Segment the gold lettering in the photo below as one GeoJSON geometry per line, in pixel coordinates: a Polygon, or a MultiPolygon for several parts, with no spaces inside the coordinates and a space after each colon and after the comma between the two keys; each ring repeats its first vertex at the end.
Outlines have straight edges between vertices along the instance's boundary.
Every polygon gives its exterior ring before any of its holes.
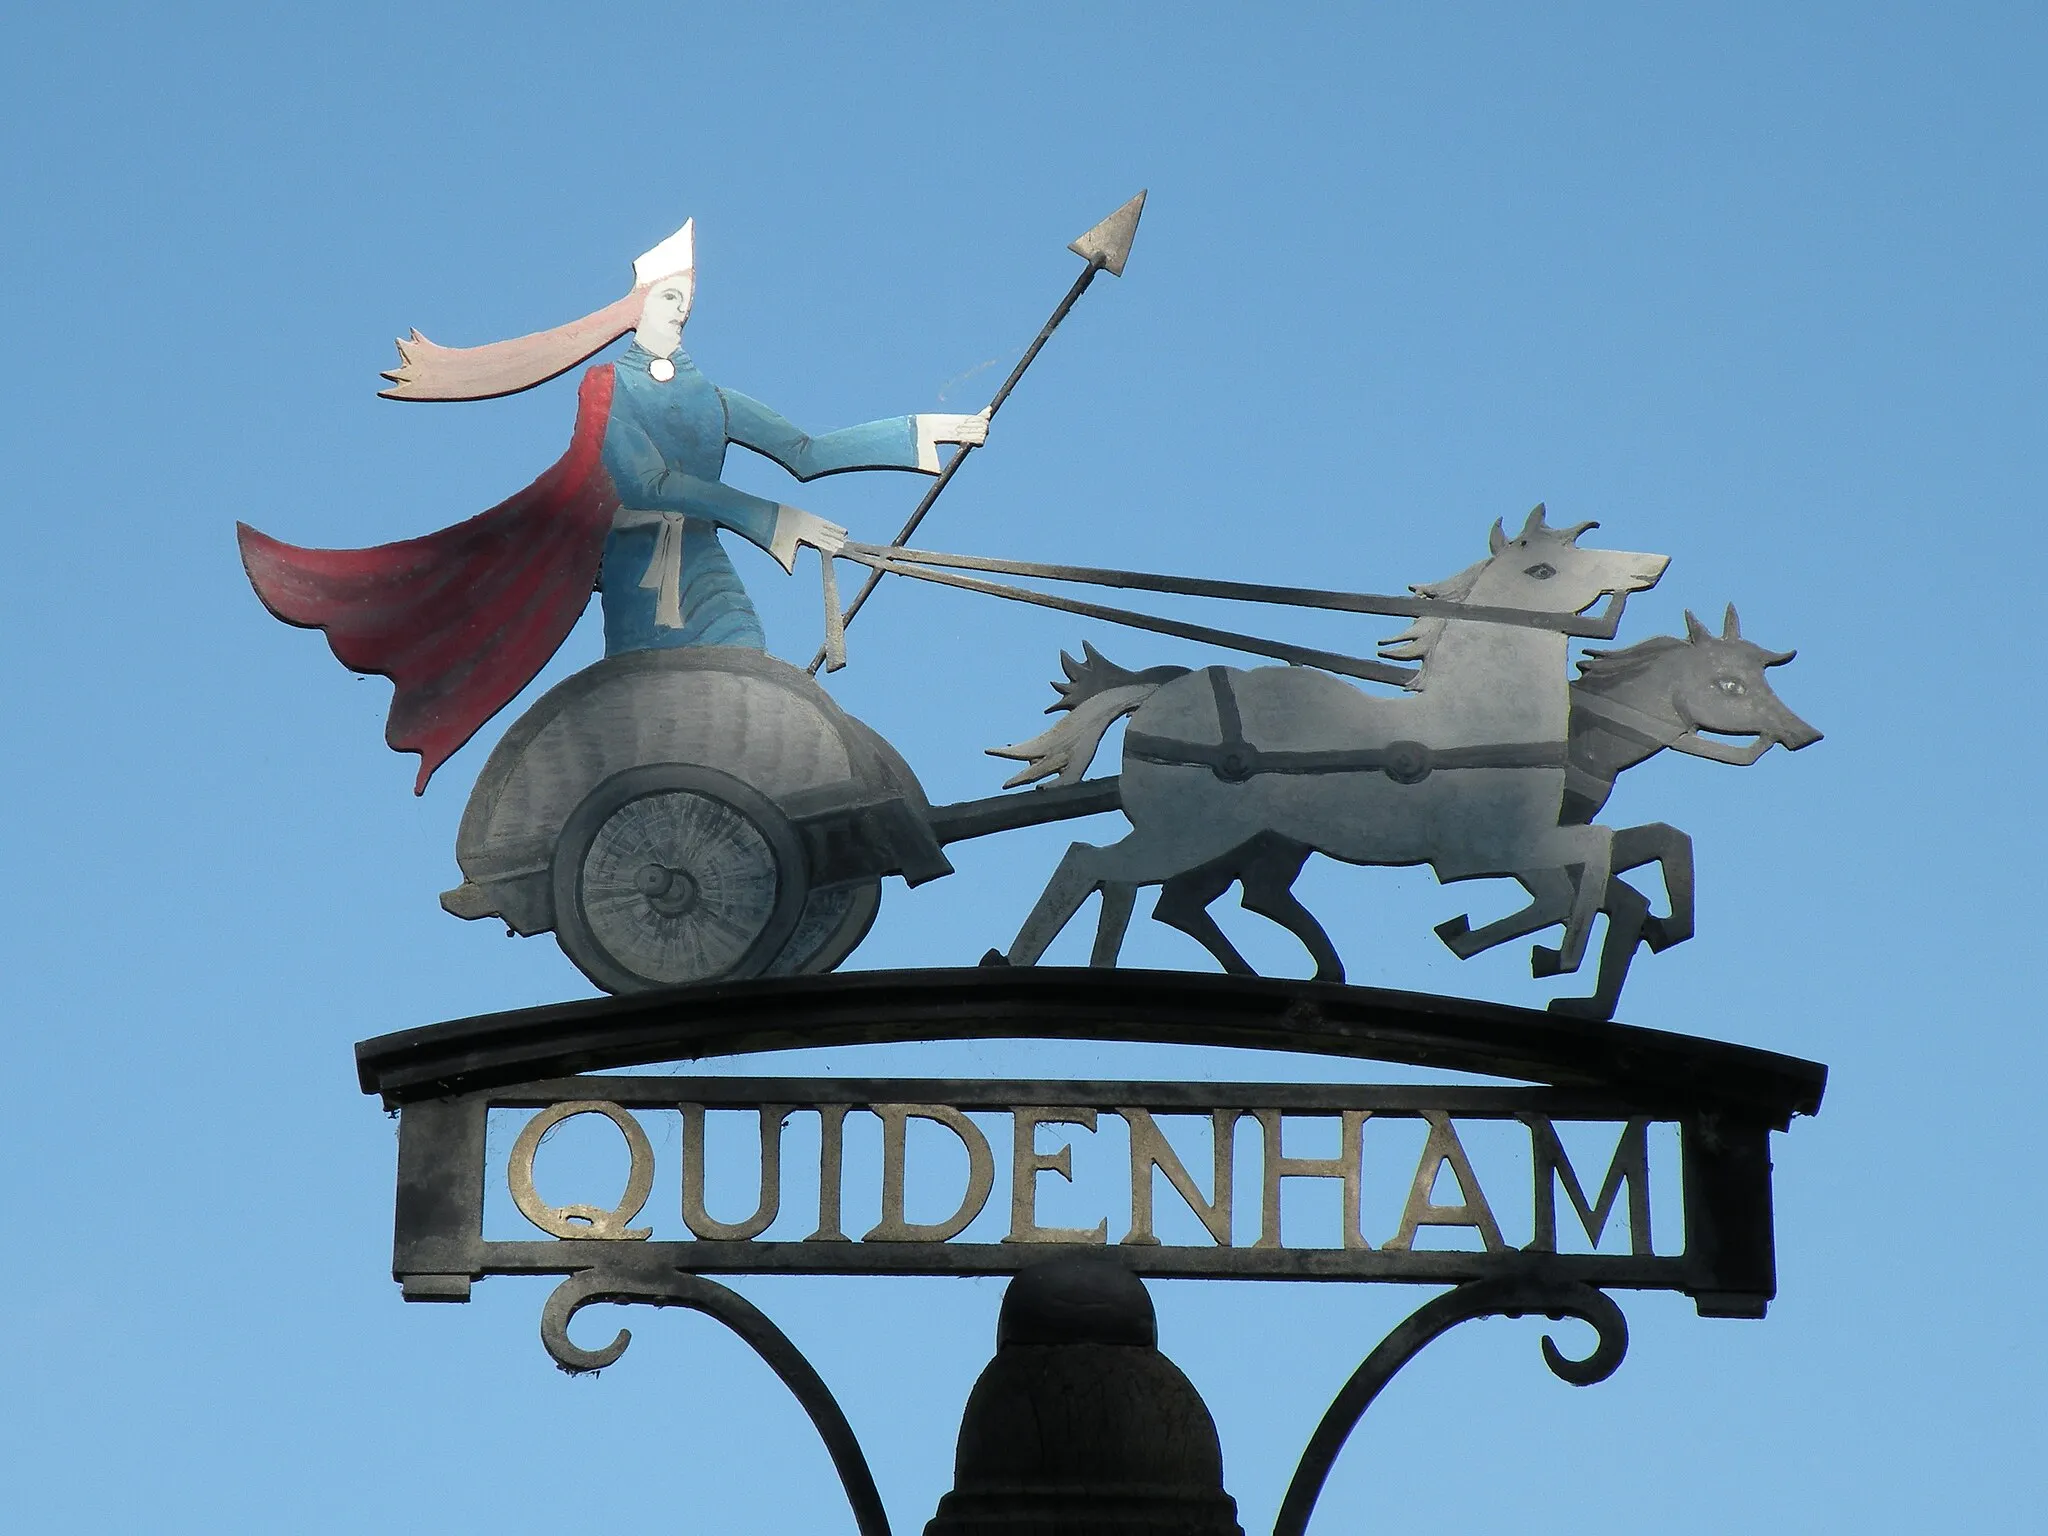
{"type": "Polygon", "coordinates": [[[1555,1185],[1560,1181],[1590,1243],[1597,1246],[1625,1183],[1627,1187],[1631,1255],[1652,1255],[1647,1136],[1648,1119],[1631,1119],[1625,1125],[1595,1201],[1590,1202],[1549,1118],[1536,1115],[1520,1116],[1531,1132],[1534,1173],[1534,1229],[1530,1251],[1553,1253],[1557,1251],[1555,1185]]]}
{"type": "Polygon", "coordinates": [[[642,1210],[652,1190],[653,1154],[645,1132],[636,1119],[615,1103],[598,1101],[567,1101],[544,1108],[529,1120],[516,1139],[508,1161],[508,1185],[516,1207],[533,1225],[561,1239],[645,1240],[651,1235],[651,1228],[628,1229],[626,1225],[642,1210]],[[601,1114],[613,1122],[625,1139],[630,1159],[626,1187],[616,1207],[608,1209],[582,1204],[551,1206],[539,1198],[533,1179],[535,1157],[543,1134],[560,1122],[584,1114],[601,1114]]]}
{"type": "Polygon", "coordinates": [[[1013,1243],[1106,1243],[1107,1218],[1091,1229],[1038,1226],[1035,1216],[1036,1178],[1040,1172],[1054,1172],[1072,1183],[1072,1147],[1068,1144],[1049,1154],[1037,1151],[1036,1134],[1040,1125],[1076,1125],[1095,1132],[1098,1113],[1093,1109],[1038,1107],[1019,1107],[1012,1110],[1013,1131],[1011,1229],[1003,1241],[1013,1243]]]}
{"type": "Polygon", "coordinates": [[[1341,1243],[1344,1249],[1358,1250],[1370,1248],[1360,1229],[1360,1194],[1362,1178],[1362,1127],[1372,1112],[1348,1109],[1340,1113],[1341,1128],[1340,1153],[1335,1159],[1291,1158],[1282,1156],[1282,1110],[1264,1109],[1252,1111],[1263,1129],[1263,1193],[1260,1235],[1253,1247],[1274,1250],[1282,1246],[1280,1196],[1282,1178],[1319,1177],[1342,1179],[1341,1243]]]}
{"type": "Polygon", "coordinates": [[[1161,1242],[1154,1232],[1153,1171],[1161,1171],[1220,1247],[1231,1247],[1235,1128],[1242,1112],[1233,1110],[1212,1110],[1213,1178],[1214,1199],[1204,1201],[1189,1172],[1148,1111],[1138,1108],[1126,1108],[1115,1111],[1128,1123],[1131,1167],[1131,1227],[1121,1244],[1155,1246],[1161,1242]]]}
{"type": "Polygon", "coordinates": [[[790,1107],[765,1105],[758,1109],[760,1144],[760,1192],[755,1213],[741,1222],[728,1224],[711,1218],[704,1205],[706,1177],[706,1110],[699,1104],[680,1104],[683,1126],[682,1214],[686,1226],[699,1240],[748,1241],[767,1229],[779,1214],[781,1132],[790,1107]]]}
{"type": "Polygon", "coordinates": [[[805,1241],[818,1242],[840,1242],[849,1241],[843,1230],[842,1185],[844,1121],[849,1107],[840,1103],[819,1106],[820,1137],[819,1226],[805,1241]]]}
{"type": "Polygon", "coordinates": [[[1424,1111],[1430,1129],[1396,1236],[1384,1243],[1385,1252],[1410,1251],[1416,1231],[1423,1226],[1462,1226],[1477,1229],[1486,1252],[1502,1252],[1506,1245],[1467,1156],[1446,1112],[1424,1111]],[[1461,1203],[1454,1206],[1433,1204],[1433,1193],[1440,1170],[1448,1163],[1460,1187],[1461,1203]]]}
{"type": "Polygon", "coordinates": [[[919,1242],[942,1242],[960,1233],[981,1213],[993,1187],[994,1168],[992,1152],[984,1135],[964,1114],[949,1106],[925,1104],[876,1104],[871,1109],[883,1121],[882,1221],[864,1236],[864,1241],[919,1242]],[[943,1124],[958,1137],[966,1149],[969,1161],[968,1187],[956,1213],[942,1223],[916,1224],[905,1221],[907,1122],[914,1117],[943,1124]]]}

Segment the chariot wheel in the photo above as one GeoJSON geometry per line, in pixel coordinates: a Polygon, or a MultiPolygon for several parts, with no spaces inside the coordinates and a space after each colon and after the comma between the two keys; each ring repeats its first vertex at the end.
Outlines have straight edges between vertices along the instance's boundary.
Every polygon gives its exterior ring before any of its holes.
{"type": "Polygon", "coordinates": [[[768,975],[824,974],[836,968],[858,946],[873,925],[881,901],[881,883],[877,878],[811,888],[797,924],[786,946],[764,972],[768,975]]]}
{"type": "MultiPolygon", "coordinates": [[[[762,974],[780,959],[806,914],[810,894],[802,843],[786,815],[770,799],[730,775],[700,766],[669,763],[631,768],[607,778],[588,794],[565,821],[552,858],[556,937],[563,951],[594,984],[614,994],[762,974]]],[[[818,941],[836,940],[842,925],[835,923],[818,941]]]]}

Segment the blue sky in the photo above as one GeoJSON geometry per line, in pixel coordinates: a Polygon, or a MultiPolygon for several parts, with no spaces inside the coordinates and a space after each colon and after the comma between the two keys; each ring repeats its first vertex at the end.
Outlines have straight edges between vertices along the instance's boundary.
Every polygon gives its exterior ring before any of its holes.
{"type": "MultiPolygon", "coordinates": [[[[1828,1061],[1828,1105],[1776,1144],[1782,1294],[1765,1323],[1703,1322],[1677,1297],[1625,1297],[1635,1344],[1618,1377],[1581,1393],[1541,1370],[1532,1323],[1477,1324],[1434,1347],[1375,1409],[1325,1493],[1323,1523],[1514,1520],[1526,1531],[2019,1529],[2035,1513],[2042,1243],[2032,1162],[2040,1041],[2040,436],[2044,398],[2042,17],[2021,6],[744,7],[18,7],[0,26],[0,435],[9,472],[4,887],[12,1188],[10,1502],[26,1525],[59,1530],[548,1530],[586,1510],[728,1530],[849,1527],[823,1458],[764,1371],[701,1319],[642,1315],[632,1354],[595,1383],[559,1377],[533,1339],[541,1286],[494,1280],[467,1310],[402,1307],[385,1273],[392,1127],[353,1087],[350,1043],[389,1029],[586,993],[558,951],[443,915],[455,820],[494,726],[414,801],[411,765],[380,742],[387,692],[262,613],[233,558],[236,518],[303,544],[358,545],[429,531],[499,500],[559,453],[573,412],[566,381],[492,405],[401,407],[374,397],[395,333],[468,344],[554,324],[618,296],[632,256],[695,215],[701,286],[687,345],[709,374],[819,427],[909,410],[975,410],[1075,273],[1064,243],[1143,185],[1153,195],[1127,276],[1097,283],[928,525],[940,548],[1384,591],[1453,573],[1538,499],[1617,546],[1672,555],[1663,585],[1628,610],[1632,638],[1736,601],[1754,638],[1801,652],[1778,686],[1828,740],[1745,771],[1663,760],[1630,777],[1613,819],[1676,821],[1699,844],[1701,937],[1637,967],[1621,1016],[1828,1061]]],[[[1192,648],[898,583],[857,623],[835,695],[903,750],[936,800],[993,793],[1004,771],[981,750],[1039,730],[1058,651],[1090,639],[1127,666],[1206,659],[1192,648]]],[[[868,1443],[899,1530],[918,1529],[949,1480],[952,1425],[991,1342],[997,1283],[777,1280],[746,1286],[816,1358],[868,1443]]],[[[1248,1529],[1267,1527],[1295,1453],[1342,1375],[1420,1296],[1402,1290],[1159,1286],[1163,1344],[1211,1399],[1248,1529]]],[[[1313,868],[1302,886],[1362,982],[1540,1003],[1518,946],[1460,965],[1428,928],[1506,897],[1399,872],[1313,868]]],[[[964,849],[957,878],[888,896],[861,966],[963,963],[1007,939],[1072,831],[1054,827],[964,849]]],[[[1290,1077],[1313,1068],[1167,1050],[992,1045],[788,1058],[767,1070],[1290,1077]]],[[[884,539],[916,498],[902,477],[846,477],[802,489],[753,464],[737,480],[884,539]]],[[[745,567],[781,654],[816,645],[816,587],[745,567]]],[[[1205,967],[1191,943],[1141,920],[1132,962],[1205,967]]],[[[1289,637],[1355,650],[1387,630],[1322,615],[1289,637]]],[[[1299,955],[1231,913],[1248,954],[1285,971],[1299,955]]],[[[588,621],[547,677],[598,654],[588,621]]]]}

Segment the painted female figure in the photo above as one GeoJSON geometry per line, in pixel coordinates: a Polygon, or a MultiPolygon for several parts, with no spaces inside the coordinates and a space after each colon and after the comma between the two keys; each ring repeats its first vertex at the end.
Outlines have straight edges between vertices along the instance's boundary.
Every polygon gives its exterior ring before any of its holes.
{"type": "Polygon", "coordinates": [[[260,598],[280,620],[324,630],[337,657],[354,670],[387,675],[396,686],[385,737],[394,750],[420,752],[419,793],[435,770],[532,679],[567,637],[596,585],[602,592],[606,654],[678,646],[766,647],[761,625],[719,533],[735,532],[793,571],[797,547],[810,544],[828,558],[844,541],[846,530],[810,513],[736,490],[720,480],[728,447],[735,443],[771,458],[801,481],[846,470],[886,468],[938,473],[937,444],[984,442],[985,417],[933,414],[899,416],[812,437],[754,399],[711,384],[680,348],[694,296],[693,222],[635,261],[635,286],[621,301],[555,330],[476,348],[442,348],[415,334],[398,343],[402,361],[385,396],[405,400],[479,400],[514,393],[557,376],[631,330],[634,342],[618,361],[589,369],[581,383],[576,431],[566,454],[528,488],[476,518],[426,537],[364,550],[312,550],[289,546],[241,525],[243,563],[260,598]]]}

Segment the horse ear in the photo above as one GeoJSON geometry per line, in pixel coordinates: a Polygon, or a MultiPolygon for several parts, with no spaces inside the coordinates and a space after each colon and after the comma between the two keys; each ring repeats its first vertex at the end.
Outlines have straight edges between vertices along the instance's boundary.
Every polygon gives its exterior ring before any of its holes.
{"type": "Polygon", "coordinates": [[[1501,520],[1495,519],[1489,533],[1489,545],[1490,553],[1497,556],[1506,548],[1508,542],[1501,520]]]}
{"type": "Polygon", "coordinates": [[[1684,615],[1687,628],[1687,643],[1695,643],[1712,638],[1712,633],[1689,608],[1684,615]]]}
{"type": "Polygon", "coordinates": [[[1730,603],[1726,606],[1722,636],[1724,640],[1741,640],[1738,614],[1734,605],[1730,603]]]}
{"type": "Polygon", "coordinates": [[[1539,531],[1546,531],[1546,506],[1540,502],[1532,509],[1518,537],[1525,538],[1539,531]]]}
{"type": "Polygon", "coordinates": [[[1599,527],[1600,523],[1596,520],[1590,520],[1563,531],[1563,538],[1567,543],[1576,544],[1577,540],[1585,533],[1599,527]]]}
{"type": "Polygon", "coordinates": [[[1765,668],[1783,665],[1795,659],[1797,652],[1793,650],[1782,653],[1766,653],[1761,665],[1765,668]]]}

